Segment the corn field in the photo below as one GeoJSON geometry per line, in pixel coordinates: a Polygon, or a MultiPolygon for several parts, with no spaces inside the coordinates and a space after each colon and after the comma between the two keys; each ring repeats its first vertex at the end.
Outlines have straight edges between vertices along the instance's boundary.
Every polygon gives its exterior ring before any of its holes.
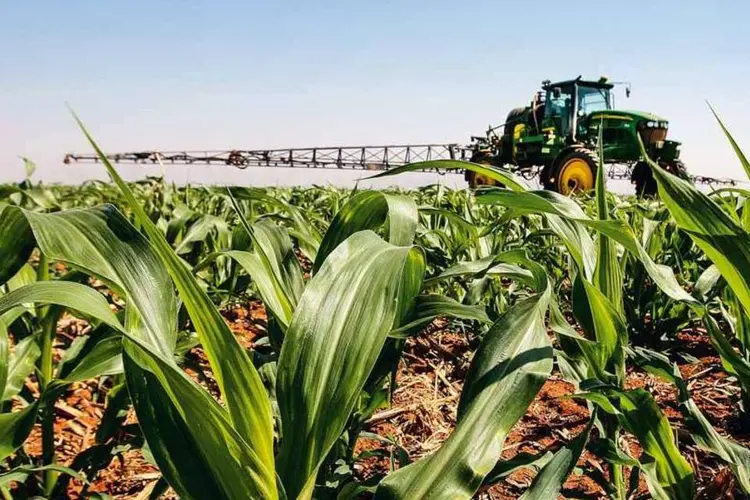
{"type": "MultiPolygon", "coordinates": [[[[25,183],[0,186],[0,491],[4,498],[110,498],[261,499],[652,498],[661,499],[744,498],[750,490],[750,192],[734,187],[707,193],[651,164],[660,193],[656,200],[618,196],[606,190],[603,167],[598,170],[595,191],[570,197],[531,189],[507,172],[463,162],[440,162],[440,168],[475,169],[505,185],[471,192],[434,185],[415,191],[378,191],[317,188],[175,187],[155,178],[128,185],[103,157],[113,183],[91,182],[74,188],[25,183]],[[102,482],[134,459],[150,471],[133,491],[116,491],[102,482]],[[72,429],[81,438],[75,450],[65,444],[72,429]]],[[[724,129],[749,177],[750,164],[724,129]]],[[[380,175],[392,175],[426,166],[415,163],[380,175]]]]}

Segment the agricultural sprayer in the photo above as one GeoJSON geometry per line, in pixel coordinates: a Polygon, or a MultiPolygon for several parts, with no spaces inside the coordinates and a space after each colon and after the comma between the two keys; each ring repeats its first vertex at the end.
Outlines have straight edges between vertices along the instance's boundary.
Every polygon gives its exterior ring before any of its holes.
{"type": "MultiPolygon", "coordinates": [[[[734,182],[703,176],[689,176],[680,158],[680,143],[667,138],[668,121],[649,112],[615,110],[614,84],[603,77],[596,81],[589,81],[579,78],[555,83],[543,81],[541,90],[535,93],[529,105],[512,109],[503,124],[490,127],[485,136],[473,136],[470,143],[363,146],[211,151],[150,151],[108,154],[110,161],[135,164],[228,165],[238,168],[257,167],[284,167],[377,170],[386,170],[407,164],[435,160],[462,160],[489,165],[510,171],[530,180],[536,178],[544,188],[565,194],[592,189],[599,165],[605,165],[607,178],[630,180],[639,195],[650,196],[656,194],[656,182],[644,160],[641,143],[649,156],[670,172],[702,184],[721,184],[734,182]]],[[[468,169],[464,175],[471,188],[495,182],[468,169]]],[[[67,153],[63,163],[100,161],[95,154],[67,153]]],[[[626,95],[630,96],[630,86],[625,84],[626,95]]]]}

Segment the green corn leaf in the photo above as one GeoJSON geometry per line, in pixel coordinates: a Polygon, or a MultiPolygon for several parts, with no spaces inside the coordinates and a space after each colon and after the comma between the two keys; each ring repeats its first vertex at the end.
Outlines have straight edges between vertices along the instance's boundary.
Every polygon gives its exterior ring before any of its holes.
{"type": "Polygon", "coordinates": [[[598,392],[584,392],[575,394],[569,397],[575,399],[579,399],[591,402],[597,405],[598,408],[612,415],[618,415],[619,411],[605,394],[598,392]]]}
{"type": "MultiPolygon", "coordinates": [[[[605,295],[592,284],[578,276],[574,282],[573,293],[573,311],[575,316],[582,328],[587,334],[587,338],[596,342],[579,342],[578,344],[600,380],[609,380],[611,371],[619,365],[618,361],[624,356],[623,347],[627,340],[627,333],[625,321],[622,315],[605,295]]],[[[615,373],[621,380],[625,373],[615,373]]]]}
{"type": "Polygon", "coordinates": [[[641,457],[642,468],[646,473],[649,490],[655,498],[691,500],[695,498],[694,472],[688,462],[681,454],[676,444],[672,430],[667,419],[661,411],[652,396],[642,389],[627,391],[612,391],[612,397],[617,403],[620,413],[620,421],[627,431],[635,435],[643,448],[645,457],[641,457]]]}
{"type": "Polygon", "coordinates": [[[205,215],[192,224],[183,238],[175,249],[176,254],[184,254],[191,250],[194,243],[204,241],[212,231],[228,233],[228,225],[226,221],[218,217],[209,215],[205,215]]]}
{"type": "Polygon", "coordinates": [[[589,220],[587,216],[580,206],[572,200],[557,194],[544,191],[540,192],[513,192],[505,190],[496,189],[484,191],[477,196],[477,202],[481,204],[499,204],[513,211],[516,215],[527,214],[546,214],[547,220],[551,229],[561,240],[565,245],[573,260],[588,279],[592,278],[596,263],[596,248],[592,239],[583,226],[576,221],[589,220]],[[552,195],[549,200],[546,198],[548,194],[552,195]]]}
{"type": "Polygon", "coordinates": [[[745,352],[750,352],[750,315],[745,312],[736,296],[729,290],[725,290],[725,300],[726,306],[730,309],[732,318],[730,320],[734,328],[735,335],[741,346],[741,349],[745,352]]]}
{"type": "Polygon", "coordinates": [[[17,395],[21,390],[26,379],[34,370],[36,361],[39,357],[41,353],[36,337],[27,337],[17,344],[13,353],[9,357],[6,380],[4,386],[0,388],[2,392],[0,395],[0,402],[9,400],[17,395]]]}
{"type": "Polygon", "coordinates": [[[284,342],[277,368],[277,395],[281,417],[283,437],[278,457],[278,471],[289,497],[310,497],[316,472],[331,447],[342,432],[361,390],[374,366],[390,330],[399,324],[413,305],[421,285],[424,272],[424,257],[416,248],[395,246],[387,243],[370,231],[362,231],[351,236],[330,253],[318,272],[308,284],[298,304],[284,342]]]}
{"type": "Polygon", "coordinates": [[[512,458],[508,460],[499,460],[493,469],[485,478],[482,486],[486,487],[497,483],[507,476],[520,469],[526,468],[530,468],[534,469],[538,472],[540,470],[551,461],[554,455],[551,451],[547,451],[538,455],[522,452],[517,454],[512,458]]]}
{"type": "Polygon", "coordinates": [[[120,331],[124,331],[122,326],[105,299],[100,293],[90,287],[73,282],[61,281],[40,281],[22,287],[0,297],[0,315],[22,304],[28,303],[41,304],[54,304],[78,311],[89,317],[95,318],[120,331]]]}
{"type": "Polygon", "coordinates": [[[112,335],[97,342],[86,353],[68,372],[59,373],[60,378],[68,382],[82,381],[105,375],[111,375],[121,373],[123,369],[121,356],[122,350],[122,337],[119,335],[112,335]]]}
{"type": "Polygon", "coordinates": [[[574,339],[580,342],[594,342],[590,340],[582,336],[570,325],[560,309],[560,307],[557,300],[550,300],[549,313],[549,329],[560,335],[574,339]]]}
{"type": "Polygon", "coordinates": [[[678,227],[687,233],[695,243],[716,266],[743,306],[746,312],[750,314],[750,275],[747,271],[750,267],[750,234],[745,230],[715,202],[688,182],[670,174],[652,162],[649,162],[658,184],[660,197],[671,213],[678,227]]]}
{"type": "Polygon", "coordinates": [[[721,274],[716,266],[712,264],[701,273],[694,286],[694,295],[700,299],[705,300],[710,291],[717,283],[721,276],[721,274]]]}
{"type": "Polygon", "coordinates": [[[742,489],[746,494],[750,494],[750,450],[733,440],[719,434],[706,418],[692,399],[688,398],[680,402],[680,410],[685,419],[685,423],[693,438],[700,448],[715,454],[729,464],[742,489]]]}
{"type": "Polygon", "coordinates": [[[707,313],[703,315],[703,323],[705,325],[713,346],[719,353],[724,367],[728,372],[736,376],[739,380],[743,388],[750,388],[750,362],[741,356],[734,348],[725,336],[716,321],[707,313]]]}
{"type": "Polygon", "coordinates": [[[458,214],[454,211],[438,207],[428,206],[419,206],[419,213],[430,216],[439,216],[445,218],[454,232],[453,236],[462,236],[467,239],[475,242],[479,236],[478,231],[476,226],[458,214]]]}
{"type": "Polygon", "coordinates": [[[396,338],[405,338],[411,334],[418,333],[423,327],[439,317],[447,317],[478,321],[482,323],[492,323],[487,315],[484,307],[461,304],[452,298],[440,295],[431,294],[418,296],[412,312],[407,317],[403,325],[389,333],[389,337],[396,338]]]}
{"type": "MultiPolygon", "coordinates": [[[[593,220],[586,215],[575,201],[550,191],[539,191],[522,193],[496,189],[485,192],[477,198],[479,203],[499,204],[509,208],[522,209],[530,213],[546,214],[551,225],[554,219],[550,215],[563,219],[569,224],[573,224],[590,228],[614,240],[642,262],[646,271],[663,292],[673,299],[698,306],[698,301],[689,294],[679,285],[673,272],[669,267],[655,263],[635,236],[632,230],[623,220],[593,220]]],[[[572,256],[581,255],[581,241],[573,238],[572,228],[563,229],[558,226],[551,226],[566,245],[572,256]]],[[[576,261],[587,277],[591,275],[595,266],[587,267],[584,256],[590,251],[587,251],[576,261]]]]}
{"type": "Polygon", "coordinates": [[[184,206],[176,207],[169,220],[166,227],[165,236],[168,241],[174,245],[177,241],[179,235],[184,233],[192,221],[199,217],[197,213],[184,206]]]}
{"type": "Polygon", "coordinates": [[[546,333],[544,318],[551,292],[547,290],[540,295],[518,302],[503,315],[486,334],[472,362],[461,396],[456,429],[435,453],[389,475],[380,483],[375,498],[471,498],[491,471],[501,453],[505,437],[516,422],[523,416],[552,369],[552,348],[546,333]]]}
{"type": "Polygon", "coordinates": [[[592,427],[595,420],[591,418],[588,425],[572,442],[555,453],[553,458],[545,465],[537,475],[528,490],[518,500],[545,500],[557,498],[564,483],[575,467],[586,445],[592,427]]]}
{"type": "Polygon", "coordinates": [[[744,154],[740,147],[724,124],[716,112],[709,103],[709,108],[718,122],[722,130],[729,141],[741,164],[745,172],[750,180],[750,162],[744,154]]]}
{"type": "Polygon", "coordinates": [[[700,410],[690,395],[686,382],[682,379],[678,366],[674,364],[663,354],[641,348],[634,348],[630,353],[636,364],[645,370],[675,385],[678,390],[679,409],[685,420],[685,424],[693,439],[700,448],[716,455],[729,464],[742,489],[745,493],[750,494],[750,449],[741,445],[735,441],[719,434],[700,410]]]}
{"type": "Polygon", "coordinates": [[[66,474],[80,481],[84,484],[89,484],[89,483],[85,476],[67,467],[56,465],[46,465],[48,466],[34,467],[28,467],[24,466],[16,467],[0,474],[0,487],[8,487],[12,482],[23,483],[31,475],[37,473],[47,471],[55,471],[62,474],[66,474]]]}
{"type": "Polygon", "coordinates": [[[261,298],[268,310],[279,323],[284,332],[291,321],[296,301],[292,303],[280,280],[271,277],[274,271],[264,264],[261,258],[256,253],[239,251],[227,251],[216,255],[224,255],[233,259],[240,265],[251,278],[257,287],[261,298]]]}
{"type": "Polygon", "coordinates": [[[552,232],[558,236],[565,246],[577,268],[588,280],[592,279],[596,268],[597,253],[595,243],[583,225],[577,223],[573,220],[562,217],[552,214],[547,214],[547,221],[552,232]]]}
{"type": "Polygon", "coordinates": [[[28,264],[26,264],[9,280],[7,281],[6,286],[7,291],[12,291],[25,285],[27,285],[37,281],[37,272],[35,268],[28,264]]]}
{"type": "Polygon", "coordinates": [[[611,464],[616,464],[631,467],[640,467],[640,462],[634,459],[623,452],[613,440],[605,438],[600,438],[589,445],[589,449],[598,457],[605,460],[611,464]]]}
{"type": "MultiPolygon", "coordinates": [[[[26,285],[0,297],[0,316],[22,304],[34,304],[57,305],[76,311],[85,317],[92,318],[121,332],[125,331],[102,295],[91,288],[74,282],[60,281],[42,281],[26,285]]],[[[17,394],[27,376],[33,371],[35,362],[41,353],[35,338],[27,338],[18,344],[9,364],[9,374],[1,400],[9,399],[17,394]]],[[[68,375],[67,382],[82,380],[99,376],[106,372],[106,367],[111,367],[113,359],[117,360],[121,350],[121,339],[116,335],[93,350],[87,358],[68,375]]]]}
{"type": "Polygon", "coordinates": [[[166,356],[172,353],[176,340],[177,300],[168,274],[147,241],[113,205],[103,205],[91,209],[75,210],[46,214],[24,211],[37,243],[49,260],[57,260],[65,262],[87,274],[98,277],[112,289],[121,294],[127,299],[126,316],[126,326],[133,335],[137,335],[156,347],[166,356]]]}
{"type": "Polygon", "coordinates": [[[430,287],[452,278],[468,276],[475,278],[480,278],[494,269],[494,274],[509,276],[524,281],[530,281],[533,277],[531,272],[517,265],[498,264],[496,256],[491,256],[471,261],[460,262],[446,269],[438,275],[425,281],[425,286],[430,287]]]}
{"type": "Polygon", "coordinates": [[[253,252],[237,251],[222,252],[217,255],[225,255],[235,260],[250,276],[254,281],[265,305],[273,315],[280,323],[284,332],[291,321],[293,312],[304,289],[303,278],[293,246],[287,232],[282,228],[266,222],[262,222],[254,225],[251,229],[255,243],[256,248],[253,252]]]}
{"type": "Polygon", "coordinates": [[[30,433],[36,420],[38,407],[38,401],[18,411],[9,413],[0,413],[0,462],[16,451],[23,443],[30,433]]]}
{"type": "Polygon", "coordinates": [[[407,172],[436,169],[447,170],[456,170],[460,171],[469,170],[485,176],[498,182],[515,191],[525,191],[527,188],[520,179],[508,170],[503,169],[483,164],[474,163],[466,161],[448,160],[432,160],[430,161],[416,162],[390,169],[384,172],[369,177],[366,179],[373,179],[386,177],[396,175],[407,172]]]}
{"type": "MultiPolygon", "coordinates": [[[[615,242],[603,234],[598,234],[597,262],[593,278],[593,282],[597,287],[611,303],[618,312],[623,313],[623,281],[624,277],[619,259],[615,242]]],[[[605,189],[604,165],[601,161],[597,170],[596,185],[596,199],[598,220],[611,220],[605,189]]],[[[604,155],[600,150],[600,158],[604,155]]],[[[600,126],[600,133],[604,129],[600,126]]]]}
{"type": "Polygon", "coordinates": [[[369,230],[375,230],[385,225],[390,243],[399,246],[411,245],[415,235],[418,222],[418,212],[417,205],[411,197],[402,195],[385,193],[378,191],[362,191],[353,195],[334,217],[320,245],[313,268],[314,273],[318,271],[327,257],[339,244],[358,231],[369,230]]]}
{"type": "Polygon", "coordinates": [[[0,204],[0,286],[11,278],[28,262],[35,245],[32,233],[21,210],[4,204],[0,204]]]}
{"type": "Polygon", "coordinates": [[[230,194],[232,205],[253,246],[252,256],[247,256],[241,263],[256,281],[264,299],[268,299],[271,310],[276,315],[285,330],[289,323],[303,286],[298,262],[287,234],[280,229],[269,225],[263,225],[251,226],[242,213],[236,201],[230,194]]]}
{"type": "MultiPolygon", "coordinates": [[[[271,406],[261,379],[244,350],[230,330],[204,290],[199,285],[174,252],[160,230],[151,221],[129,188],[88,133],[80,120],[74,117],[82,130],[148,236],[153,250],[167,269],[175,285],[199,336],[228,409],[231,421],[238,433],[252,448],[253,454],[269,470],[273,470],[273,420],[271,406]]],[[[277,495],[275,479],[271,484],[269,477],[252,477],[259,482],[254,487],[258,489],[271,492],[271,498],[277,495]]],[[[160,432],[167,432],[171,427],[171,422],[162,420],[155,422],[160,432]]],[[[201,434],[200,420],[190,423],[192,433],[201,434]]],[[[150,391],[136,397],[147,398],[156,393],[150,391]]],[[[245,485],[248,489],[254,486],[245,485]]]]}
{"type": "Polygon", "coordinates": [[[319,231],[306,214],[302,212],[299,208],[269,195],[265,190],[259,188],[245,187],[235,187],[228,188],[230,195],[239,200],[244,200],[260,202],[279,208],[289,214],[294,223],[294,229],[290,232],[296,235],[300,245],[300,249],[306,257],[314,262],[322,237],[319,231]]]}
{"type": "Polygon", "coordinates": [[[502,276],[517,280],[539,291],[545,289],[547,285],[547,275],[543,268],[529,259],[525,252],[521,250],[511,250],[487,257],[471,261],[461,262],[450,267],[438,275],[425,281],[425,286],[433,286],[447,279],[466,276],[474,278],[480,278],[486,275],[502,276]]]}
{"type": "Polygon", "coordinates": [[[31,178],[36,169],[36,163],[29,158],[25,157],[20,157],[24,164],[25,171],[27,180],[31,178]]]}
{"type": "Polygon", "coordinates": [[[2,320],[2,315],[0,315],[0,402],[6,399],[4,396],[7,384],[9,372],[10,350],[8,333],[6,325],[2,320]]]}
{"type": "Polygon", "coordinates": [[[162,473],[181,498],[192,499],[215,498],[235,499],[248,498],[277,498],[277,494],[273,464],[266,464],[243,439],[235,429],[227,413],[212,397],[173,364],[163,360],[147,346],[126,338],[123,342],[125,372],[129,389],[138,418],[152,454],[162,473]]]}

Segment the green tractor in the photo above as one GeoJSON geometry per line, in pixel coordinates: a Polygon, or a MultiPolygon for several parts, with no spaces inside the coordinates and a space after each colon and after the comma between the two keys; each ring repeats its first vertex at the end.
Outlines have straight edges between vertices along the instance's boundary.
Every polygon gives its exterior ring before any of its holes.
{"type": "MultiPolygon", "coordinates": [[[[472,154],[471,161],[501,167],[511,165],[511,170],[528,179],[538,176],[543,187],[565,195],[593,189],[599,163],[598,144],[601,128],[603,163],[612,169],[611,174],[620,178],[630,178],[639,196],[654,196],[658,190],[650,169],[643,160],[638,139],[639,135],[649,156],[673,174],[686,178],[688,174],[679,158],[679,142],[667,139],[668,121],[646,112],[614,110],[614,85],[603,78],[597,81],[586,81],[579,78],[552,84],[549,80],[542,82],[542,90],[536,93],[530,105],[512,110],[503,125],[489,129],[485,137],[472,137],[472,154]]],[[[497,183],[481,175],[467,170],[465,176],[471,187],[497,183]]],[[[630,88],[626,86],[626,95],[630,95],[630,88]]]]}

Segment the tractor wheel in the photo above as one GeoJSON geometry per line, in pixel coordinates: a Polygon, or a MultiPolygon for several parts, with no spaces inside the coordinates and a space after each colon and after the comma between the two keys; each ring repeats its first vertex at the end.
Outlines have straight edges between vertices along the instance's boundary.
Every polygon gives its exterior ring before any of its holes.
{"type": "MultiPolygon", "coordinates": [[[[656,196],[658,191],[657,183],[649,166],[646,162],[638,162],[634,167],[631,176],[631,183],[635,184],[636,196],[644,198],[652,198],[656,196]]],[[[669,172],[683,179],[688,179],[687,171],[683,163],[679,160],[673,160],[671,161],[659,161],[660,166],[669,172]]]]}
{"type": "Polygon", "coordinates": [[[542,182],[546,189],[550,189],[564,195],[592,190],[595,186],[598,158],[594,152],[582,147],[574,147],[570,152],[564,153],[557,158],[549,170],[549,174],[542,177],[542,182]]]}
{"type": "Polygon", "coordinates": [[[543,189],[553,191],[555,190],[555,185],[554,183],[555,179],[552,175],[552,164],[546,164],[542,169],[540,173],[540,182],[543,188],[543,189]]]}
{"type": "Polygon", "coordinates": [[[513,135],[514,127],[518,122],[523,121],[519,119],[526,113],[527,109],[526,107],[519,107],[511,110],[507,116],[504,128],[504,135],[511,136],[513,135]]]}
{"type": "MultiPolygon", "coordinates": [[[[468,182],[471,189],[475,189],[480,186],[484,185],[491,186],[502,186],[499,182],[486,176],[467,169],[465,175],[465,179],[468,182]]],[[[472,157],[470,162],[491,166],[492,163],[487,155],[479,155],[478,156],[472,157]]]]}
{"type": "Polygon", "coordinates": [[[652,198],[656,196],[657,192],[657,183],[653,175],[651,168],[644,162],[638,162],[633,168],[631,176],[631,183],[635,185],[636,196],[643,198],[652,198]]]}
{"type": "Polygon", "coordinates": [[[519,107],[511,110],[507,116],[503,131],[502,142],[503,145],[501,157],[503,162],[509,164],[515,163],[515,148],[514,146],[516,130],[517,126],[525,127],[526,125],[528,108],[524,107],[519,107]]]}

